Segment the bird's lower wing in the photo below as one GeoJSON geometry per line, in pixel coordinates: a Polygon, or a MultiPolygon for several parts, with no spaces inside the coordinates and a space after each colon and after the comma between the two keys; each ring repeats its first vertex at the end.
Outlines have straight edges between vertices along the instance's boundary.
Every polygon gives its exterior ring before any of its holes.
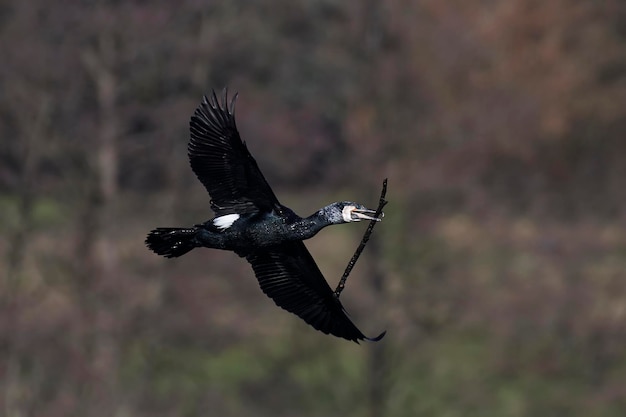
{"type": "Polygon", "coordinates": [[[346,314],[344,308],[327,283],[312,257],[301,241],[285,243],[281,245],[258,249],[246,256],[252,267],[263,291],[267,295],[280,307],[298,316],[314,328],[325,333],[357,342],[361,340],[380,340],[384,333],[375,338],[368,338],[353,324],[346,314]]]}

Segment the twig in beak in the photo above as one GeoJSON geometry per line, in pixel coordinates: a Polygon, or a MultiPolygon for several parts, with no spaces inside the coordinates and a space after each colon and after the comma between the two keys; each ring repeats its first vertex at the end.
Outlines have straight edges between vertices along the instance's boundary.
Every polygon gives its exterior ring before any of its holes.
{"type": "Polygon", "coordinates": [[[379,204],[374,216],[365,232],[360,244],[348,264],[334,292],[335,296],[339,298],[341,293],[345,287],[345,284],[348,276],[355,265],[371,235],[374,227],[381,219],[380,219],[383,207],[388,203],[385,199],[387,184],[387,179],[384,179],[383,185],[379,201],[379,204]]]}

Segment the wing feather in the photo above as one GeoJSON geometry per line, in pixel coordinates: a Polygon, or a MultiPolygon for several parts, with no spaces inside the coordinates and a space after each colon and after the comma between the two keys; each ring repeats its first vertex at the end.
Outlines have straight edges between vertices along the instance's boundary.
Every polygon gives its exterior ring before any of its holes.
{"type": "Polygon", "coordinates": [[[285,243],[277,246],[257,249],[246,257],[253,269],[263,292],[271,298],[280,307],[298,316],[310,325],[321,332],[357,342],[361,340],[380,340],[384,333],[375,338],[368,338],[354,325],[347,315],[344,308],[327,283],[312,257],[302,241],[285,243]]]}
{"type": "Polygon", "coordinates": [[[209,99],[205,96],[190,121],[190,137],[188,152],[191,168],[210,194],[212,208],[218,216],[235,213],[242,214],[263,211],[271,211],[281,206],[261,172],[256,162],[241,139],[235,123],[234,111],[237,95],[228,103],[227,91],[225,90],[220,102],[214,90],[209,99]]]}

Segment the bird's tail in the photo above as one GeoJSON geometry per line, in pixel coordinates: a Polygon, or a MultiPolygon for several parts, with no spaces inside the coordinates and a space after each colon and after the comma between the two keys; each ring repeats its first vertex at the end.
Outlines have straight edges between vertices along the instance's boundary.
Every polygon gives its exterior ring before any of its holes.
{"type": "Polygon", "coordinates": [[[196,237],[198,230],[197,226],[190,228],[158,228],[151,231],[148,235],[145,241],[146,245],[153,251],[158,254],[168,258],[172,258],[181,256],[198,246],[199,246],[196,237]]]}

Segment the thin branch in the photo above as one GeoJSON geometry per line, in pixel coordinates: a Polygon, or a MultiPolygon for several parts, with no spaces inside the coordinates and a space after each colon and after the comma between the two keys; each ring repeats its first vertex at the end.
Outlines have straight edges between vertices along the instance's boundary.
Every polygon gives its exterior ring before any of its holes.
{"type": "MultiPolygon", "coordinates": [[[[374,227],[379,222],[376,220],[371,220],[365,232],[360,244],[348,264],[339,283],[334,292],[335,296],[339,298],[341,293],[345,287],[345,284],[348,277],[365,247],[370,237],[374,227]]],[[[374,216],[374,217],[379,218],[385,205],[388,203],[385,199],[387,184],[387,179],[384,179],[378,207],[374,216]]]]}

